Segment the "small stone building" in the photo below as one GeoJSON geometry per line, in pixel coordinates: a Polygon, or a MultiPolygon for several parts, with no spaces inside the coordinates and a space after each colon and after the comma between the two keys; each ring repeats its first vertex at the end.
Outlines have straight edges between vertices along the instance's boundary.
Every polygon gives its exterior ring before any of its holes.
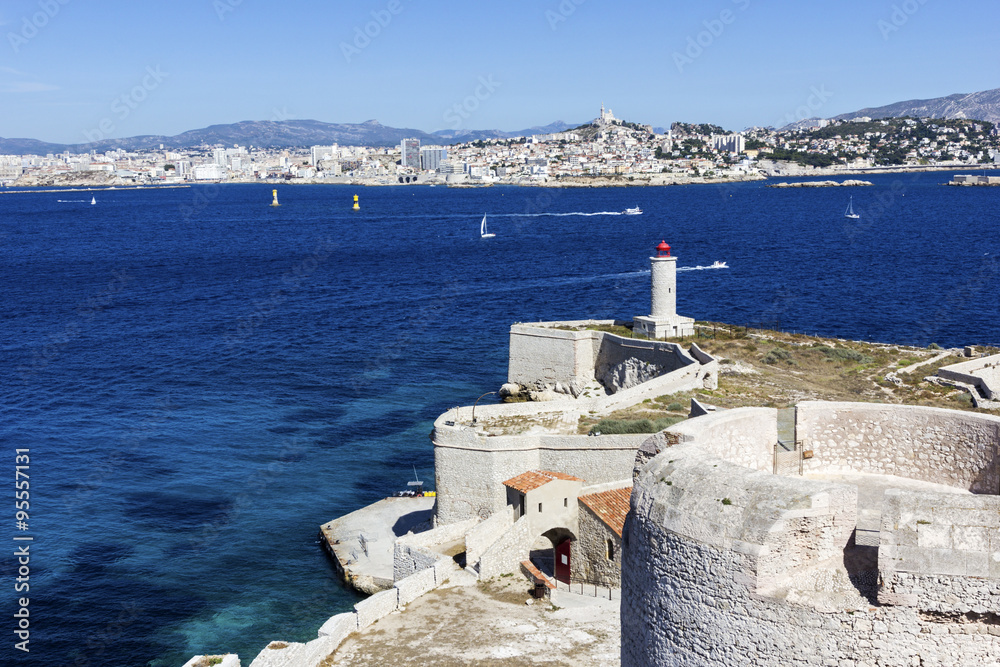
{"type": "Polygon", "coordinates": [[[515,522],[523,518],[527,520],[530,534],[537,539],[545,537],[552,546],[555,578],[566,583],[570,582],[571,562],[571,546],[578,533],[578,499],[583,480],[564,473],[550,471],[532,470],[503,482],[507,493],[507,504],[513,508],[515,522]]]}
{"type": "Polygon", "coordinates": [[[583,495],[579,497],[579,537],[573,548],[573,563],[572,580],[612,588],[621,588],[621,542],[625,518],[629,508],[632,486],[583,495]]]}

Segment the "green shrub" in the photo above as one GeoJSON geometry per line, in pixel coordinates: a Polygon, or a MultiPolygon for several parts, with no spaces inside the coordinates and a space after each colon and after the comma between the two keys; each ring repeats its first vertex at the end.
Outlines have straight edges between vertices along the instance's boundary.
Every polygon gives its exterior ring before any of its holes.
{"type": "Polygon", "coordinates": [[[785,349],[776,347],[771,349],[762,359],[763,362],[769,364],[775,364],[781,361],[783,361],[790,365],[797,365],[797,363],[792,357],[791,353],[785,349]]]}
{"type": "Polygon", "coordinates": [[[849,348],[832,348],[826,347],[824,348],[819,348],[826,356],[829,360],[844,361],[850,361],[862,365],[866,365],[871,363],[875,360],[871,356],[849,348]]]}
{"type": "Polygon", "coordinates": [[[614,419],[603,419],[589,430],[591,434],[598,433],[603,435],[620,434],[656,433],[683,420],[683,417],[665,417],[654,421],[649,419],[622,420],[614,419]]]}
{"type": "Polygon", "coordinates": [[[673,402],[666,406],[667,411],[683,411],[684,407],[681,403],[677,402],[673,402]]]}
{"type": "Polygon", "coordinates": [[[928,349],[933,350],[938,350],[942,349],[941,346],[936,343],[932,343],[928,345],[928,349]]]}
{"type": "Polygon", "coordinates": [[[970,394],[965,392],[963,392],[952,396],[950,400],[960,404],[967,407],[971,407],[973,403],[972,402],[972,398],[970,394]]]}

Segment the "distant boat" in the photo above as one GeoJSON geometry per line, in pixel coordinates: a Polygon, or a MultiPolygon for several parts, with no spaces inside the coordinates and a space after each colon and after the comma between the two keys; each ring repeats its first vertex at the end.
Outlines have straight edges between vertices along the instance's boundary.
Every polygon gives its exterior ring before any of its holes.
{"type": "Polygon", "coordinates": [[[495,233],[489,233],[487,230],[487,223],[486,216],[484,213],[481,223],[481,238],[491,238],[495,237],[495,233]]]}
{"type": "Polygon", "coordinates": [[[717,269],[728,268],[728,264],[724,261],[715,261],[709,268],[717,269]]]}
{"type": "Polygon", "coordinates": [[[642,215],[642,210],[638,207],[631,208],[627,208],[622,214],[629,215],[642,215]]]}
{"type": "Polygon", "coordinates": [[[90,204],[92,205],[96,205],[96,199],[93,195],[90,204]]]}
{"type": "Polygon", "coordinates": [[[856,219],[860,218],[860,215],[853,212],[852,204],[853,202],[853,197],[850,197],[849,204],[845,213],[846,218],[856,219]]]}

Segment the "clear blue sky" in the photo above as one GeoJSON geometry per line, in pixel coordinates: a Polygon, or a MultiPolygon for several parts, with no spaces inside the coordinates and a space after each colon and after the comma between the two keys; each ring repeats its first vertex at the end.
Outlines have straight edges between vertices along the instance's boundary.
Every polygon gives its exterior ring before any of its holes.
{"type": "Polygon", "coordinates": [[[419,0],[292,1],[236,0],[175,0],[167,3],[120,0],[6,0],[0,6],[0,136],[78,143],[92,138],[103,121],[107,137],[176,133],[217,123],[284,118],[308,118],[331,122],[360,122],[374,118],[387,125],[431,131],[453,127],[514,130],[559,120],[581,122],[595,117],[602,101],[621,118],[665,127],[673,121],[712,122],[736,130],[804,115],[831,116],[869,106],[1000,87],[1000,4],[993,0],[847,0],[821,3],[786,0],[720,0],[696,2],[570,0],[482,2],[419,0]],[[376,37],[354,40],[366,26],[376,37]]]}

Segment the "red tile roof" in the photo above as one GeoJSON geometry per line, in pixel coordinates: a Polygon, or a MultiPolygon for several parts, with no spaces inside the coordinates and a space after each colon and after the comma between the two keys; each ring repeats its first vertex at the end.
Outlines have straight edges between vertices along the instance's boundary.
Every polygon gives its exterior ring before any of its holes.
{"type": "Polygon", "coordinates": [[[599,519],[607,525],[621,538],[625,519],[630,507],[631,486],[628,487],[579,496],[579,500],[594,512],[599,519]]]}
{"type": "Polygon", "coordinates": [[[506,486],[512,488],[523,493],[536,489],[556,479],[571,481],[584,481],[579,478],[564,473],[549,471],[543,471],[537,470],[525,472],[502,483],[506,486]]]}

